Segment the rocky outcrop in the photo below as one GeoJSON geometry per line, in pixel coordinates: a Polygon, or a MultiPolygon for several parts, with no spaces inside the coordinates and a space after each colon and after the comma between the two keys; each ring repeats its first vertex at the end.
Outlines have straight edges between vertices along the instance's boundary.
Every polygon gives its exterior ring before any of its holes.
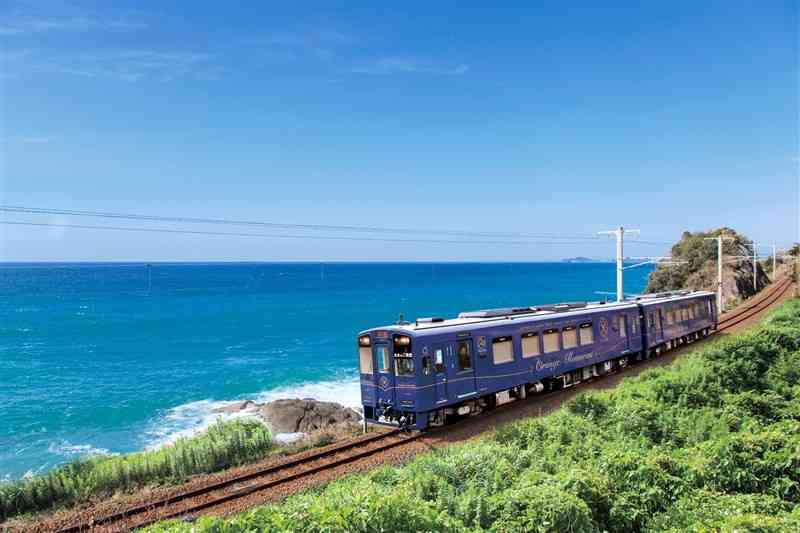
{"type": "Polygon", "coordinates": [[[270,429],[274,435],[283,434],[300,434],[313,432],[344,424],[351,424],[358,423],[361,419],[360,414],[354,410],[333,402],[325,402],[312,399],[280,399],[265,403],[259,403],[249,400],[234,403],[215,409],[216,413],[230,415],[247,411],[257,415],[270,429]]]}
{"type": "Polygon", "coordinates": [[[345,423],[357,423],[361,418],[356,412],[337,403],[316,401],[312,399],[283,399],[267,403],[258,408],[258,413],[274,433],[307,433],[319,430],[329,426],[345,423]]]}
{"type": "Polygon", "coordinates": [[[721,234],[734,239],[723,243],[723,254],[726,261],[723,265],[723,298],[728,306],[750,297],[771,282],[760,263],[756,265],[757,287],[753,283],[753,261],[746,258],[753,254],[749,242],[744,236],[729,228],[721,228],[707,232],[684,232],[682,239],[671,248],[672,259],[682,264],[659,265],[649,276],[646,292],[657,292],[684,289],[717,291],[717,245],[715,241],[704,240],[708,237],[715,237],[721,234]]]}

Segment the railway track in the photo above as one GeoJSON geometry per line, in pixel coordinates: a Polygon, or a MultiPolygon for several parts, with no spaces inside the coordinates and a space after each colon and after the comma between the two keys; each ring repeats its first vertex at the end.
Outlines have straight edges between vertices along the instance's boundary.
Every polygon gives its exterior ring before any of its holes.
{"type": "Polygon", "coordinates": [[[731,313],[723,315],[718,324],[717,331],[722,331],[734,326],[753,316],[771,305],[785,294],[792,285],[792,277],[787,277],[755,297],[751,302],[744,306],[741,306],[731,313]]]}
{"type": "Polygon", "coordinates": [[[270,489],[285,483],[373,455],[420,438],[421,434],[411,434],[396,429],[384,432],[374,433],[367,436],[324,448],[299,458],[292,458],[233,478],[215,482],[195,489],[127,508],[121,511],[88,520],[58,529],[59,533],[77,533],[99,528],[117,531],[128,531],[150,525],[158,521],[184,517],[191,517],[206,509],[232,501],[260,491],[270,489]]]}
{"type": "MultiPolygon", "coordinates": [[[[288,459],[244,474],[127,508],[121,511],[89,519],[58,529],[58,533],[78,533],[91,530],[128,531],[147,526],[159,521],[178,518],[191,519],[208,510],[262,491],[272,489],[302,478],[374,455],[419,439],[426,435],[419,433],[407,433],[396,429],[372,434],[327,447],[302,456],[288,459]]],[[[722,332],[730,329],[768,308],[782,297],[792,287],[792,280],[789,276],[755,298],[749,304],[720,319],[716,332],[722,332]]],[[[564,392],[560,390],[531,397],[532,401],[564,392]]],[[[513,408],[515,402],[497,409],[513,408]]]]}

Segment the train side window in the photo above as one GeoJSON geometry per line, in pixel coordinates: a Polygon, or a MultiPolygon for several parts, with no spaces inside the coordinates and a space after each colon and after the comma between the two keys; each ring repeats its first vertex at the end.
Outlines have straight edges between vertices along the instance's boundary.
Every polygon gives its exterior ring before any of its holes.
{"type": "Polygon", "coordinates": [[[580,343],[582,346],[590,344],[594,342],[593,335],[593,324],[590,322],[580,324],[579,329],[579,333],[580,343]]]}
{"type": "Polygon", "coordinates": [[[627,324],[626,315],[621,315],[617,316],[619,336],[622,337],[627,337],[627,324]]]}
{"type": "Polygon", "coordinates": [[[682,321],[686,321],[688,318],[688,313],[686,307],[682,307],[681,310],[681,317],[682,321]]]}
{"type": "Polygon", "coordinates": [[[688,308],[688,316],[690,320],[694,319],[695,317],[695,312],[694,305],[690,305],[688,308]]]}
{"type": "Polygon", "coordinates": [[[371,346],[360,346],[359,348],[360,370],[362,374],[373,374],[372,355],[372,350],[371,346]]]}
{"type": "Polygon", "coordinates": [[[543,337],[543,344],[544,352],[547,353],[555,352],[559,350],[559,335],[558,330],[554,329],[549,329],[544,332],[543,337]]]}
{"type": "Polygon", "coordinates": [[[713,307],[712,309],[713,304],[711,300],[708,300],[707,303],[708,308],[708,312],[709,316],[713,316],[713,307]]]}
{"type": "Polygon", "coordinates": [[[397,376],[414,376],[414,362],[413,358],[407,357],[401,358],[395,358],[395,371],[397,376]]]}
{"type": "Polygon", "coordinates": [[[639,319],[638,315],[636,315],[632,317],[631,326],[631,331],[632,335],[636,335],[637,333],[638,328],[637,324],[639,319]]]}
{"type": "Polygon", "coordinates": [[[469,343],[465,341],[458,342],[458,355],[459,371],[471,370],[472,368],[470,353],[469,343]]]}
{"type": "Polygon", "coordinates": [[[435,363],[435,369],[438,374],[444,372],[444,358],[442,349],[436,349],[434,354],[435,358],[434,365],[435,363]]]}
{"type": "Polygon", "coordinates": [[[540,355],[539,334],[534,332],[530,332],[522,335],[522,357],[527,358],[540,355]]]}
{"type": "Polygon", "coordinates": [[[432,371],[432,369],[431,360],[429,356],[423,356],[422,361],[422,371],[424,375],[430,375],[432,371]]]}
{"type": "Polygon", "coordinates": [[[647,322],[648,320],[648,327],[649,329],[653,329],[655,324],[654,315],[652,312],[650,313],[648,313],[647,322]]]}
{"type": "Polygon", "coordinates": [[[674,312],[671,310],[667,310],[666,317],[667,326],[668,325],[672,325],[674,322],[674,312]]]}
{"type": "Polygon", "coordinates": [[[508,363],[514,360],[512,337],[499,337],[492,340],[493,363],[496,364],[508,363]]]}
{"type": "Polygon", "coordinates": [[[578,344],[578,338],[577,331],[575,326],[568,326],[562,329],[562,334],[563,348],[568,349],[576,347],[578,344]]]}

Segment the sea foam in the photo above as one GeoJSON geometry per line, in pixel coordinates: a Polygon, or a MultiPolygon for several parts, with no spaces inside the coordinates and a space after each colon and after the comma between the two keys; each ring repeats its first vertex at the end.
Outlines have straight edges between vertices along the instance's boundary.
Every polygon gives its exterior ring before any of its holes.
{"type": "Polygon", "coordinates": [[[145,432],[145,447],[152,450],[170,444],[183,437],[189,437],[205,430],[218,421],[226,421],[236,419],[258,419],[254,410],[245,410],[232,413],[219,412],[220,409],[246,400],[252,400],[258,403],[265,403],[279,399],[309,398],[321,401],[335,402],[351,408],[360,407],[360,386],[357,378],[310,382],[284,386],[245,396],[237,400],[199,400],[180,405],[170,409],[153,421],[145,432]]]}

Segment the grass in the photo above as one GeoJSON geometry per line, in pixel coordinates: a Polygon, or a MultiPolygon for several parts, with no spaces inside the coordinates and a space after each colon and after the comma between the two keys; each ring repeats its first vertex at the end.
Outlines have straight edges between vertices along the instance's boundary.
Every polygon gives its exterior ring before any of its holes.
{"type": "Polygon", "coordinates": [[[200,435],[180,439],[173,444],[156,450],[117,456],[91,458],[66,464],[45,474],[0,485],[0,520],[19,514],[36,512],[95,499],[122,491],[128,491],[150,485],[179,483],[196,474],[214,472],[260,459],[275,448],[269,430],[259,422],[238,420],[225,423],[219,422],[200,435]]]}
{"type": "Polygon", "coordinates": [[[229,518],[203,518],[194,524],[167,522],[150,527],[150,533],[201,531],[227,533],[258,531],[327,532],[440,531],[469,532],[767,532],[800,531],[800,301],[791,301],[772,314],[761,327],[696,350],[669,367],[649,370],[609,391],[586,392],[550,416],[513,423],[481,439],[424,454],[402,467],[385,467],[366,474],[347,477],[321,488],[229,518]]]}

